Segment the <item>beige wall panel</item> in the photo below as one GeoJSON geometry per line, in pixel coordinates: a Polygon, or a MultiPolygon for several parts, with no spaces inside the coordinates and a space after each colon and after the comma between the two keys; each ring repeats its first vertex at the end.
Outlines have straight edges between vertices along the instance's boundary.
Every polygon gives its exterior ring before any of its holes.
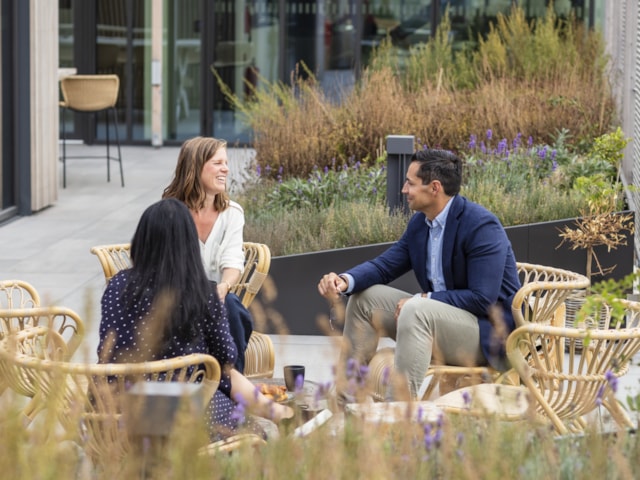
{"type": "Polygon", "coordinates": [[[58,81],[57,77],[58,63],[58,2],[50,0],[30,0],[31,60],[30,64],[31,104],[31,154],[32,208],[34,212],[53,204],[57,200],[58,190],[58,139],[59,133],[58,81]]]}

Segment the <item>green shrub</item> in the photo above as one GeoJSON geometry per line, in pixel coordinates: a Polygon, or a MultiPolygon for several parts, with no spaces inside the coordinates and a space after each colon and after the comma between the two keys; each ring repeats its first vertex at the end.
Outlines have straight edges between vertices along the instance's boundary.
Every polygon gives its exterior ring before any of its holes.
{"type": "Polygon", "coordinates": [[[306,180],[294,177],[276,183],[267,195],[266,207],[270,209],[277,208],[287,209],[305,207],[314,207],[318,209],[328,208],[336,203],[345,202],[359,202],[371,204],[384,204],[386,197],[386,175],[384,158],[379,158],[372,167],[363,166],[360,162],[352,162],[346,163],[341,166],[336,165],[335,158],[331,168],[325,166],[323,170],[315,166],[313,171],[306,180]]]}
{"type": "MultiPolygon", "coordinates": [[[[288,176],[282,168],[276,172],[276,180],[271,179],[272,172],[259,177],[255,184],[247,185],[239,200],[245,206],[246,214],[245,238],[268,244],[274,256],[368,244],[396,241],[401,235],[409,217],[398,212],[390,216],[386,204],[386,170],[381,156],[372,167],[356,163],[314,169],[306,180],[288,176]]],[[[573,150],[567,144],[570,133],[566,129],[559,132],[553,145],[534,144],[533,138],[519,135],[510,140],[498,139],[490,129],[481,135],[472,135],[460,153],[464,162],[462,194],[492,211],[506,227],[579,216],[588,208],[595,195],[585,193],[585,182],[590,182],[598,192],[610,192],[615,178],[610,161],[603,158],[616,158],[617,150],[610,145],[624,146],[615,132],[598,138],[594,148],[583,154],[573,150]],[[589,177],[575,176],[588,171],[589,177]]],[[[615,209],[622,210],[624,206],[621,194],[615,209]]]]}

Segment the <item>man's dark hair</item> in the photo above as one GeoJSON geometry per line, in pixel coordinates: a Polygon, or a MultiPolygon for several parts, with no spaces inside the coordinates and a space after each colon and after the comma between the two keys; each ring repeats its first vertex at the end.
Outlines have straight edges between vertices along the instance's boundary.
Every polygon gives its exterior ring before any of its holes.
{"type": "Polygon", "coordinates": [[[427,186],[432,180],[437,180],[442,184],[445,194],[449,196],[455,195],[459,193],[462,179],[462,162],[459,157],[449,151],[436,149],[423,149],[415,152],[411,158],[411,162],[419,162],[420,166],[418,171],[417,176],[422,179],[422,184],[427,186]]]}

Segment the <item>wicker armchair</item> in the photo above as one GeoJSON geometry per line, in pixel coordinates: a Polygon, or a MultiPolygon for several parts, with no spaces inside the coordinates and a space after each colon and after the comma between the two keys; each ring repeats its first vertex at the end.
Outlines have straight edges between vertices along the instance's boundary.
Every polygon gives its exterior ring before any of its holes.
{"type": "MultiPolygon", "coordinates": [[[[169,359],[137,363],[99,364],[72,363],[61,360],[59,347],[64,344],[58,333],[43,327],[34,327],[4,338],[0,343],[0,361],[6,366],[5,373],[12,384],[36,384],[42,405],[52,412],[68,437],[79,442],[96,465],[117,464],[132,448],[129,437],[124,426],[123,412],[132,406],[121,402],[127,389],[137,381],[177,381],[190,383],[201,382],[204,389],[202,397],[206,405],[218,387],[221,373],[220,366],[214,357],[204,354],[195,354],[169,359]]],[[[51,435],[55,427],[51,426],[44,434],[51,435]]],[[[45,429],[52,422],[44,422],[45,429]]]]}
{"type": "Polygon", "coordinates": [[[110,161],[114,160],[119,163],[121,184],[124,188],[124,182],[121,151],[118,131],[117,112],[115,108],[119,92],[119,77],[115,75],[71,75],[62,79],[60,83],[63,99],[59,105],[63,109],[62,130],[63,137],[62,148],[63,178],[63,188],[66,188],[66,158],[79,158],[66,155],[66,123],[64,119],[64,113],[68,110],[91,113],[105,111],[106,129],[106,156],[99,156],[99,158],[106,158],[107,164],[107,180],[110,181],[110,161]],[[111,111],[115,127],[115,135],[117,151],[117,158],[110,155],[110,146],[109,111],[111,111]]]}
{"type": "MultiPolygon", "coordinates": [[[[36,307],[20,309],[8,309],[0,310],[0,340],[13,334],[38,327],[45,327],[56,333],[58,339],[56,350],[59,358],[66,360],[70,359],[79,346],[84,336],[85,329],[84,324],[78,315],[69,308],[51,306],[53,307],[36,307]]],[[[28,421],[34,418],[42,406],[36,397],[38,387],[26,378],[16,383],[12,382],[13,377],[6,374],[6,364],[0,358],[0,393],[8,387],[19,394],[31,398],[22,411],[28,421]]],[[[45,358],[47,351],[35,351],[31,352],[39,358],[45,358]]]]}
{"type": "MultiPolygon", "coordinates": [[[[575,290],[587,288],[590,284],[588,278],[578,273],[546,266],[518,262],[517,266],[522,286],[516,294],[512,303],[512,310],[517,327],[531,323],[560,326],[564,326],[565,308],[564,300],[575,290]]],[[[434,391],[436,386],[440,386],[440,394],[468,384],[484,382],[494,382],[515,383],[520,382],[512,370],[505,373],[499,372],[489,366],[473,367],[438,365],[431,365],[425,375],[428,382],[421,398],[428,399],[434,391]]],[[[369,365],[373,397],[377,400],[383,400],[386,390],[387,376],[384,372],[394,365],[394,348],[385,348],[377,351],[369,365]]]]}
{"type": "Polygon", "coordinates": [[[40,306],[41,302],[40,297],[36,289],[30,284],[24,281],[18,280],[4,280],[0,282],[0,309],[27,308],[40,306]]]}
{"type": "MultiPolygon", "coordinates": [[[[245,307],[249,307],[262,285],[268,274],[271,260],[271,254],[267,245],[256,243],[244,242],[243,246],[245,257],[245,267],[238,282],[232,286],[230,291],[238,296],[245,307]]],[[[245,376],[251,379],[264,378],[269,378],[273,376],[275,361],[275,351],[270,337],[254,330],[250,338],[245,354],[245,376]]],[[[130,244],[111,244],[91,247],[91,252],[97,256],[101,264],[107,283],[118,271],[131,267],[130,244]]]]}
{"type": "MultiPolygon", "coordinates": [[[[435,400],[435,404],[446,412],[480,416],[492,414],[506,420],[522,420],[527,418],[552,424],[559,434],[583,432],[587,425],[584,416],[594,411],[601,405],[607,409],[618,426],[632,428],[636,426],[615,398],[614,386],[616,379],[628,373],[631,360],[640,350],[640,328],[628,328],[598,330],[556,327],[532,323],[517,328],[509,337],[507,343],[507,354],[523,385],[517,386],[486,384],[469,386],[449,393],[435,400]],[[580,345],[588,338],[588,346],[583,352],[580,345]]],[[[629,318],[635,318],[635,326],[640,315],[640,302],[625,302],[629,318]]]]}

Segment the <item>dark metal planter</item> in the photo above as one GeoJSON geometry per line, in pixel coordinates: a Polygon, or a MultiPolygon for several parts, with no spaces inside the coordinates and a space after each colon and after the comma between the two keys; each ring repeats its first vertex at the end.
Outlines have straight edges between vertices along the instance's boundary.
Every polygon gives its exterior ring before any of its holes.
{"type": "MultiPolygon", "coordinates": [[[[269,310],[277,312],[283,318],[289,334],[306,335],[325,335],[330,328],[328,320],[329,308],[326,300],[319,295],[316,287],[323,274],[333,271],[339,273],[354,265],[374,257],[384,251],[391,243],[377,244],[303,254],[273,257],[269,275],[276,290],[274,300],[267,302],[266,295],[260,295],[258,299],[267,310],[267,325],[264,329],[266,333],[283,333],[272,326],[269,310]]],[[[517,261],[553,266],[585,274],[586,254],[585,250],[571,250],[569,245],[565,244],[557,248],[560,243],[559,229],[566,225],[573,225],[574,219],[562,220],[505,228],[512,243],[517,261]]],[[[627,245],[609,252],[604,248],[596,249],[596,253],[605,267],[616,265],[615,269],[607,278],[620,279],[631,273],[634,265],[633,236],[628,234],[627,245]]],[[[391,284],[409,292],[418,292],[419,288],[412,273],[408,273],[391,284]]],[[[593,282],[603,279],[596,277],[593,282]]]]}

